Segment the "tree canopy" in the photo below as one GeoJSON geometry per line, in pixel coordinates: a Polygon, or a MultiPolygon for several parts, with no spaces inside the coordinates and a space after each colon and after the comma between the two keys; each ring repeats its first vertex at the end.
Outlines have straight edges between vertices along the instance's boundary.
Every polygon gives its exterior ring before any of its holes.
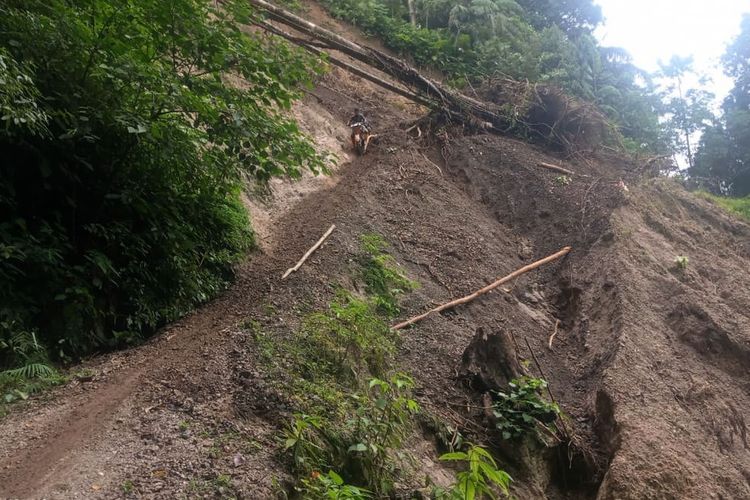
{"type": "Polygon", "coordinates": [[[242,179],[248,175],[262,181],[277,175],[299,176],[301,168],[321,169],[322,160],[284,111],[298,95],[298,86],[309,81],[318,64],[289,45],[242,30],[242,23],[252,15],[245,2],[229,0],[218,10],[204,0],[6,0],[0,7],[0,149],[3,160],[0,169],[0,369],[49,355],[63,359],[132,341],[217,294],[231,276],[231,267],[254,242],[240,198],[242,179]]]}
{"type": "Polygon", "coordinates": [[[663,151],[668,145],[658,121],[661,102],[656,87],[649,76],[634,66],[628,54],[621,49],[602,47],[592,34],[592,29],[602,21],[601,9],[590,0],[417,0],[415,6],[417,26],[412,25],[406,2],[394,0],[322,0],[333,14],[357,25],[382,39],[390,48],[413,59],[416,64],[433,66],[443,71],[457,85],[463,85],[469,80],[481,80],[486,77],[505,76],[520,80],[556,84],[572,94],[597,104],[623,133],[627,145],[636,150],[663,151]]]}
{"type": "Polygon", "coordinates": [[[718,194],[729,194],[735,196],[750,196],[750,14],[746,14],[742,20],[740,34],[728,47],[722,59],[725,73],[734,79],[734,85],[722,105],[722,116],[716,118],[704,131],[695,160],[695,165],[690,169],[689,173],[694,182],[718,194]]]}

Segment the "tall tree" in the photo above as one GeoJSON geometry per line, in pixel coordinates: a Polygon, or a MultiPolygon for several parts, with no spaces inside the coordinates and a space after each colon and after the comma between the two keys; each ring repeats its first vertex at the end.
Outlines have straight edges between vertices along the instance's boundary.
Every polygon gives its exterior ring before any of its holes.
{"type": "Polygon", "coordinates": [[[538,28],[556,25],[568,33],[575,33],[583,31],[590,31],[603,21],[602,9],[591,0],[516,0],[527,12],[533,25],[538,28]]]}
{"type": "Polygon", "coordinates": [[[411,25],[415,27],[417,26],[417,19],[416,0],[407,0],[407,4],[409,12],[410,20],[411,25]]]}
{"type": "Polygon", "coordinates": [[[246,175],[262,180],[279,175],[299,176],[301,166],[321,167],[320,157],[285,112],[300,93],[296,86],[309,81],[316,64],[300,51],[241,28],[252,14],[243,0],[227,0],[220,9],[203,0],[3,0],[0,4],[0,200],[0,371],[28,358],[8,348],[19,337],[33,339],[33,346],[47,345],[56,357],[72,356],[132,341],[218,293],[252,240],[239,194],[246,175]]]}
{"type": "Polygon", "coordinates": [[[719,192],[736,196],[745,196],[750,194],[750,13],[742,18],[740,34],[728,47],[722,59],[725,73],[734,79],[734,85],[722,105],[723,117],[708,130],[702,139],[694,168],[690,172],[691,177],[709,182],[708,186],[719,192]]]}
{"type": "MultiPolygon", "coordinates": [[[[713,94],[699,87],[695,88],[687,88],[685,81],[688,76],[698,77],[692,69],[692,57],[685,57],[673,56],[667,64],[661,63],[660,75],[665,79],[665,124],[672,137],[673,146],[686,157],[690,168],[694,167],[694,145],[695,135],[709,125],[713,115],[710,110],[710,104],[714,97],[713,94]]],[[[706,82],[704,78],[699,78],[699,83],[704,85],[706,82]]]]}

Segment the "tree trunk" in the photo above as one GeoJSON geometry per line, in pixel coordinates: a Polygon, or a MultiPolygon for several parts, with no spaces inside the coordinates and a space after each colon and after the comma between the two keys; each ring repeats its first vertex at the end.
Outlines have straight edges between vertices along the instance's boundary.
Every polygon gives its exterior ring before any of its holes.
{"type": "Polygon", "coordinates": [[[502,114],[497,107],[486,104],[451,89],[446,88],[426,77],[399,59],[367,46],[362,46],[297,16],[264,0],[247,0],[253,5],[268,13],[272,19],[288,26],[299,32],[316,39],[324,41],[329,47],[376,68],[393,77],[409,88],[420,94],[422,98],[431,103],[432,108],[447,111],[453,119],[483,127],[498,132],[513,126],[502,114]]]}
{"type": "Polygon", "coordinates": [[[255,23],[260,27],[271,33],[286,39],[291,42],[319,56],[325,54],[327,62],[346,70],[355,75],[374,83],[387,90],[410,100],[416,103],[428,107],[432,107],[433,103],[410,90],[399,87],[376,76],[364,70],[339,59],[327,53],[305,40],[300,39],[270,24],[263,21],[255,23]]]}
{"type": "MultiPolygon", "coordinates": [[[[685,136],[687,152],[687,156],[689,168],[692,169],[693,167],[693,159],[690,140],[690,133],[687,127],[682,130],[685,136]]],[[[685,107],[686,111],[686,115],[684,118],[684,123],[687,123],[687,103],[683,96],[681,79],[678,75],[677,81],[678,91],[679,97],[685,107]]]]}
{"type": "Polygon", "coordinates": [[[413,27],[417,27],[417,13],[416,9],[415,0],[407,0],[411,24],[413,27]]]}

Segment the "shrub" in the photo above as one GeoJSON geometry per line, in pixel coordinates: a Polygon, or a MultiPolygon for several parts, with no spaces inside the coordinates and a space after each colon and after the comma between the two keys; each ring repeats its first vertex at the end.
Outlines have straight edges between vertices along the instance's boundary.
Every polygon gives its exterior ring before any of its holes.
{"type": "Polygon", "coordinates": [[[467,462],[468,470],[457,473],[456,483],[448,490],[437,489],[435,493],[436,498],[444,500],[470,500],[486,498],[497,498],[493,492],[493,487],[499,488],[503,494],[508,495],[511,478],[505,471],[499,469],[494,459],[484,448],[474,445],[469,445],[467,452],[453,452],[442,455],[439,460],[448,461],[467,462]]]}
{"type": "Polygon", "coordinates": [[[528,377],[523,377],[509,382],[509,390],[505,392],[498,392],[493,406],[493,413],[496,418],[496,425],[503,439],[515,439],[528,435],[536,435],[536,428],[537,424],[550,425],[555,421],[560,413],[558,405],[544,400],[541,395],[542,391],[547,387],[547,382],[543,379],[528,377]]]}
{"type": "Polygon", "coordinates": [[[686,256],[677,256],[674,261],[678,269],[683,270],[687,269],[689,262],[689,258],[686,256]]]}
{"type": "MultiPolygon", "coordinates": [[[[232,277],[232,267],[254,243],[239,195],[244,175],[263,181],[274,175],[298,176],[304,165],[317,170],[323,163],[293,123],[281,113],[297,95],[296,86],[307,81],[315,65],[297,50],[239,28],[251,14],[240,0],[228,0],[219,10],[203,0],[80,0],[6,0],[0,7],[0,104],[3,125],[0,136],[0,288],[0,339],[6,344],[19,332],[32,331],[54,361],[132,342],[217,294],[232,277]],[[240,88],[226,84],[229,73],[248,82],[240,88]]],[[[0,347],[0,368],[17,366],[22,360],[6,347],[0,347]]]]}
{"type": "MultiPolygon", "coordinates": [[[[396,374],[388,380],[371,379],[365,392],[350,395],[354,403],[342,426],[338,421],[308,415],[296,414],[284,434],[284,449],[292,454],[294,470],[305,478],[318,478],[321,470],[335,470],[334,474],[344,478],[340,484],[335,483],[326,486],[340,488],[344,482],[370,489],[377,498],[382,498],[393,490],[397,467],[395,452],[401,448],[404,440],[411,428],[411,417],[419,411],[419,405],[409,396],[414,382],[405,374],[396,374]]],[[[299,487],[305,498],[324,486],[314,480],[303,479],[299,487]]]]}
{"type": "Polygon", "coordinates": [[[371,304],[364,300],[358,299],[344,291],[339,291],[336,300],[330,304],[328,312],[322,313],[314,313],[306,317],[300,332],[301,340],[307,344],[307,353],[312,355],[305,363],[310,362],[316,364],[312,369],[318,371],[326,371],[340,376],[356,374],[361,368],[365,368],[373,375],[382,375],[386,368],[386,362],[395,352],[397,336],[378,315],[371,304]]]}

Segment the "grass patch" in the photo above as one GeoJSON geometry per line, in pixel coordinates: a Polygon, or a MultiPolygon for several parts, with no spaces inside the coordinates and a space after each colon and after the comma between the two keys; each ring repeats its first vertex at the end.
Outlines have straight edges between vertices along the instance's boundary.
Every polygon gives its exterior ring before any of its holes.
{"type": "Polygon", "coordinates": [[[712,194],[704,191],[700,191],[695,194],[701,197],[715,203],[725,210],[739,216],[747,221],[750,221],[750,196],[742,198],[737,198],[718,196],[712,194]]]}
{"type": "Polygon", "coordinates": [[[418,288],[418,283],[407,278],[401,270],[393,257],[387,253],[388,244],[383,238],[376,234],[364,234],[360,238],[363,254],[361,258],[362,270],[361,276],[365,284],[366,291],[372,298],[379,312],[389,318],[396,317],[400,312],[398,305],[398,296],[418,288]]]}
{"type": "Polygon", "coordinates": [[[245,328],[252,334],[263,369],[269,374],[275,389],[286,397],[296,412],[281,437],[282,448],[296,477],[295,495],[304,498],[381,498],[393,492],[395,482],[409,462],[401,451],[403,441],[411,432],[418,405],[411,397],[412,380],[407,374],[394,374],[391,369],[399,341],[398,333],[389,328],[388,321],[399,312],[398,301],[402,295],[416,286],[398,267],[397,263],[387,252],[388,245],[379,235],[370,234],[360,237],[361,251],[357,275],[364,282],[365,298],[339,288],[327,308],[305,313],[298,329],[290,336],[282,339],[265,333],[262,322],[246,321],[245,328]]]}
{"type": "MultiPolygon", "coordinates": [[[[392,371],[399,340],[398,334],[389,328],[388,321],[399,313],[399,298],[418,285],[407,278],[391,255],[387,253],[388,244],[378,235],[367,234],[360,237],[361,252],[357,274],[365,284],[365,298],[340,288],[326,309],[306,313],[301,319],[299,328],[286,338],[265,332],[263,323],[250,320],[243,325],[253,338],[260,363],[275,393],[281,393],[295,412],[279,438],[281,451],[296,479],[293,490],[282,492],[282,497],[307,499],[332,498],[347,499],[388,498],[396,495],[396,482],[412,481],[416,462],[404,449],[406,440],[412,435],[420,408],[412,396],[414,381],[406,374],[392,371]]],[[[458,430],[442,425],[436,419],[434,426],[441,429],[446,449],[453,453],[441,458],[466,463],[468,470],[457,474],[455,486],[447,490],[435,489],[433,497],[448,499],[465,498],[462,494],[466,489],[489,494],[495,488],[507,493],[508,476],[497,468],[491,456],[479,447],[468,447],[466,453],[454,453],[465,445],[458,430]]]]}

